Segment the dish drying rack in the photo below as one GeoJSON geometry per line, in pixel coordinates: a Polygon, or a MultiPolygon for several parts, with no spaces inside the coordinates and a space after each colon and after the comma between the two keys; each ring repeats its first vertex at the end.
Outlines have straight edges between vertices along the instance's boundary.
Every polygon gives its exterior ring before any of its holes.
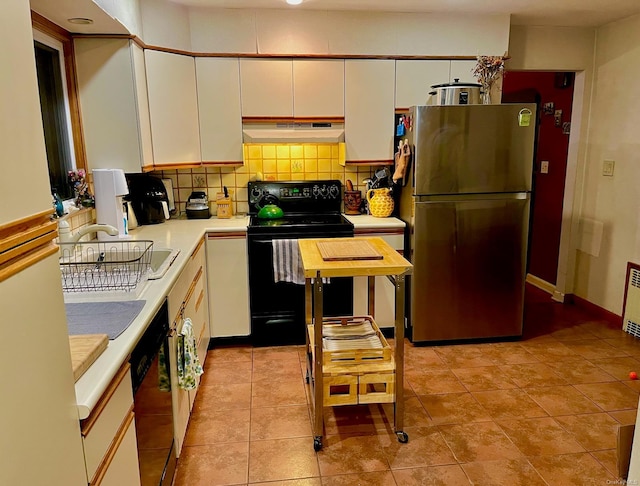
{"type": "Polygon", "coordinates": [[[153,241],[145,240],[136,241],[116,241],[65,243],[60,244],[60,257],[59,261],[61,270],[63,291],[67,293],[106,292],[116,292],[135,293],[148,279],[152,255],[153,241]]]}

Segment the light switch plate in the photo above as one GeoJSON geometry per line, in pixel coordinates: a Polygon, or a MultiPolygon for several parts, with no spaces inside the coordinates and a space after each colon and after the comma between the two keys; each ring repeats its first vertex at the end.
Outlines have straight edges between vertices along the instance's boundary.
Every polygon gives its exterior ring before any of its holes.
{"type": "Polygon", "coordinates": [[[614,160],[604,160],[603,164],[602,175],[605,176],[613,176],[614,172],[615,162],[614,160]]]}
{"type": "Polygon", "coordinates": [[[540,168],[540,172],[544,174],[548,174],[549,170],[549,161],[544,160],[546,161],[541,161],[540,168]]]}

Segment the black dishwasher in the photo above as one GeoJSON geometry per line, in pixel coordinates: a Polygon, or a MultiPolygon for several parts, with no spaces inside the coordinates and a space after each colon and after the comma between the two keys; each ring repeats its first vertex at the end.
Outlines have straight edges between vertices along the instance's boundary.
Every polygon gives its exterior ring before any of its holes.
{"type": "Polygon", "coordinates": [[[173,425],[172,400],[170,388],[169,369],[168,337],[169,329],[168,307],[166,299],[132,352],[130,359],[134,399],[134,408],[141,486],[168,486],[172,484],[176,466],[173,425]]]}

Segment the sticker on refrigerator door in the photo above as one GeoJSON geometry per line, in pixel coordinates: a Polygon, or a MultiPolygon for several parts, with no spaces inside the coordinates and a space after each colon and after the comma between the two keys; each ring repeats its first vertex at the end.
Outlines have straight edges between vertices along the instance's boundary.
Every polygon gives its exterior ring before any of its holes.
{"type": "Polygon", "coordinates": [[[530,110],[526,108],[520,111],[518,117],[519,126],[523,127],[527,127],[530,126],[531,118],[532,114],[531,110],[530,110]]]}

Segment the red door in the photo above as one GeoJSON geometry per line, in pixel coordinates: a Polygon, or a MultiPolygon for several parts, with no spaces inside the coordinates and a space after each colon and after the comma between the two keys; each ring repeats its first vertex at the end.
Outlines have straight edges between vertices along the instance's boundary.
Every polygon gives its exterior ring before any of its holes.
{"type": "Polygon", "coordinates": [[[574,73],[539,72],[506,72],[503,81],[503,103],[516,102],[538,102],[538,122],[537,139],[534,164],[531,227],[529,243],[528,268],[529,273],[555,286],[557,273],[567,159],[571,113],[574,87],[573,83],[574,73]]]}

